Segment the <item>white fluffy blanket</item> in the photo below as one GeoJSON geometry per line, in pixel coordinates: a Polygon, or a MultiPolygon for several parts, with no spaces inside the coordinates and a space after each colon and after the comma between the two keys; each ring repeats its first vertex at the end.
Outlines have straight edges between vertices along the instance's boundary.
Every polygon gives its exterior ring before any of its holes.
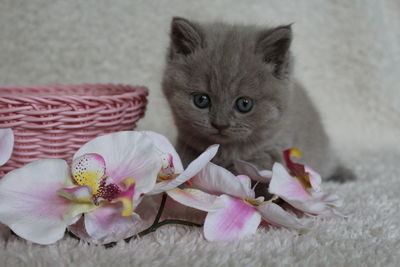
{"type": "Polygon", "coordinates": [[[264,24],[275,25],[294,22],[294,36],[293,50],[296,57],[296,76],[305,84],[320,110],[338,153],[351,165],[360,179],[346,184],[326,183],[325,188],[340,195],[344,200],[343,212],[351,215],[348,220],[315,221],[315,227],[308,233],[300,236],[294,232],[283,229],[260,229],[258,234],[248,239],[227,244],[205,242],[199,229],[176,226],[167,226],[152,234],[127,244],[122,242],[112,249],[86,245],[68,237],[51,246],[33,245],[15,237],[4,238],[0,235],[0,265],[9,266],[199,266],[395,266],[400,262],[400,210],[399,206],[400,176],[400,92],[400,4],[398,0],[376,1],[233,1],[229,0],[213,1],[157,1],[105,0],[63,1],[43,0],[37,1],[3,0],[0,6],[0,84],[29,84],[110,82],[147,85],[151,90],[148,112],[138,128],[158,131],[173,139],[176,133],[165,101],[160,90],[160,82],[168,40],[169,23],[172,16],[178,15],[203,21],[223,20],[229,22],[264,24]]]}

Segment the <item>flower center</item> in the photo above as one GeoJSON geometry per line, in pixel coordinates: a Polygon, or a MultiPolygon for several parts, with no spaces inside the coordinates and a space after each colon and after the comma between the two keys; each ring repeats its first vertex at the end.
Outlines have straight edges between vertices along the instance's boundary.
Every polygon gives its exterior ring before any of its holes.
{"type": "Polygon", "coordinates": [[[173,162],[173,158],[171,154],[164,154],[161,156],[162,162],[162,167],[159,173],[158,174],[158,179],[162,181],[166,181],[174,179],[178,176],[180,175],[178,174],[176,174],[173,162]]]}
{"type": "Polygon", "coordinates": [[[259,197],[255,199],[249,198],[247,198],[243,199],[244,202],[254,207],[256,207],[264,205],[277,200],[280,198],[278,196],[274,195],[271,199],[267,200],[264,200],[264,197],[259,197]]]}
{"type": "Polygon", "coordinates": [[[174,179],[178,176],[180,175],[178,174],[174,174],[176,173],[170,174],[165,174],[159,173],[158,175],[158,179],[164,181],[166,181],[174,179]]]}
{"type": "Polygon", "coordinates": [[[72,166],[72,173],[74,181],[79,185],[76,189],[67,189],[60,192],[61,195],[69,199],[82,202],[83,201],[89,201],[98,206],[100,206],[102,201],[106,201],[110,203],[114,203],[121,202],[123,207],[122,216],[131,216],[133,212],[133,199],[135,191],[135,179],[131,178],[126,178],[122,180],[122,183],[118,182],[114,183],[113,179],[107,177],[106,172],[106,167],[104,158],[100,155],[95,153],[90,153],[81,156],[74,160],[72,166]],[[83,194],[86,193],[82,198],[79,194],[83,194]]]}
{"type": "Polygon", "coordinates": [[[97,199],[102,198],[108,201],[110,201],[114,199],[117,195],[121,193],[121,189],[115,184],[106,184],[106,179],[102,179],[102,180],[100,183],[100,185],[97,194],[94,194],[93,197],[96,204],[97,200],[97,199]]]}

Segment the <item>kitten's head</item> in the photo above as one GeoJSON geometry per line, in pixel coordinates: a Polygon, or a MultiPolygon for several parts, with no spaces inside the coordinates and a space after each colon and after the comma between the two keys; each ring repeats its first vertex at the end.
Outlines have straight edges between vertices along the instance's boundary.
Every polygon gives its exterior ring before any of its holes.
{"type": "Polygon", "coordinates": [[[220,23],[199,25],[180,18],[174,18],[171,27],[171,40],[163,82],[163,89],[174,114],[175,122],[181,134],[220,144],[244,141],[252,137],[263,135],[274,132],[285,109],[290,85],[291,60],[289,51],[292,35],[290,26],[263,29],[252,26],[233,26],[220,23]]]}

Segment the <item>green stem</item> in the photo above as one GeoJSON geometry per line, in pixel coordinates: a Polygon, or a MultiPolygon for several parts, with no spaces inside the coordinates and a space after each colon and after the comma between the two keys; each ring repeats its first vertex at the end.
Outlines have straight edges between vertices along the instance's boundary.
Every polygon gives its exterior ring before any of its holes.
{"type": "MultiPolygon", "coordinates": [[[[154,221],[152,225],[146,229],[131,237],[124,239],[124,241],[128,243],[129,242],[133,239],[144,236],[150,233],[154,232],[159,228],[165,225],[170,224],[176,224],[188,226],[202,227],[203,225],[192,222],[176,219],[167,219],[160,222],[160,219],[162,215],[165,205],[167,199],[167,195],[165,192],[162,197],[161,203],[158,211],[154,221]]],[[[116,242],[112,242],[104,245],[106,248],[110,248],[116,245],[116,242]]]]}
{"type": "Polygon", "coordinates": [[[160,222],[156,225],[156,229],[159,228],[164,225],[171,224],[176,224],[188,226],[202,227],[203,225],[204,224],[200,224],[192,222],[176,219],[168,219],[160,222]]]}
{"type": "Polygon", "coordinates": [[[148,228],[138,233],[137,235],[125,239],[124,238],[125,242],[129,242],[131,239],[135,238],[140,237],[149,233],[153,232],[158,228],[154,228],[158,223],[162,215],[165,205],[167,197],[167,195],[168,194],[164,193],[163,194],[160,206],[154,221],[152,225],[148,228]]]}
{"type": "Polygon", "coordinates": [[[166,202],[168,195],[165,193],[163,193],[163,194],[160,206],[154,221],[152,225],[152,226],[156,225],[159,221],[161,217],[165,207],[166,202]]]}

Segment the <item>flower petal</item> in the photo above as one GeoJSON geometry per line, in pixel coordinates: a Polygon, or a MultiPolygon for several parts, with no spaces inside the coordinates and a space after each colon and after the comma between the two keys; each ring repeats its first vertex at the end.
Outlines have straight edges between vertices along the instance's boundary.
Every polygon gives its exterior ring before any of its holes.
{"type": "Polygon", "coordinates": [[[344,214],[340,212],[335,208],[327,208],[326,210],[318,214],[318,217],[321,218],[348,218],[349,216],[344,214]]]}
{"type": "Polygon", "coordinates": [[[314,193],[313,196],[314,199],[318,199],[326,203],[331,206],[336,207],[341,207],[343,203],[342,199],[339,198],[336,194],[314,193]]]}
{"type": "Polygon", "coordinates": [[[305,168],[305,172],[308,173],[310,181],[312,188],[313,189],[318,192],[322,190],[321,187],[321,177],[319,173],[318,173],[309,166],[305,165],[304,168],[305,168]]]}
{"type": "Polygon", "coordinates": [[[337,205],[341,205],[341,201],[335,195],[320,193],[313,193],[313,199],[307,201],[303,201],[283,199],[292,206],[308,215],[312,216],[333,217],[347,217],[342,214],[336,210],[337,205]]]}
{"type": "Polygon", "coordinates": [[[204,234],[206,239],[210,241],[229,241],[242,238],[251,235],[255,233],[261,221],[261,216],[255,209],[255,208],[247,204],[243,200],[224,195],[220,198],[227,204],[224,208],[214,212],[209,212],[205,219],[204,228],[204,234]]]}
{"type": "Polygon", "coordinates": [[[133,213],[134,208],[133,205],[133,199],[135,191],[135,180],[131,178],[127,178],[124,182],[127,189],[119,193],[113,201],[112,200],[113,203],[120,202],[122,203],[123,209],[121,216],[131,216],[133,213]]]}
{"type": "Polygon", "coordinates": [[[269,186],[269,192],[278,196],[282,198],[287,201],[291,200],[302,201],[306,201],[311,200],[311,195],[307,192],[299,181],[295,178],[291,176],[281,164],[275,163],[272,170],[273,174],[269,186]]]}
{"type": "Polygon", "coordinates": [[[164,136],[155,132],[151,131],[140,131],[143,133],[151,139],[158,150],[163,154],[169,154],[172,156],[174,168],[175,168],[176,173],[182,173],[184,169],[180,158],[175,149],[168,139],[164,136]]]}
{"type": "Polygon", "coordinates": [[[331,208],[325,203],[323,201],[317,200],[300,201],[296,200],[288,200],[284,199],[285,201],[295,208],[309,215],[314,216],[322,214],[326,212],[331,208]]]}
{"type": "Polygon", "coordinates": [[[61,196],[74,202],[81,203],[92,203],[92,191],[90,187],[86,186],[76,186],[78,187],[68,188],[63,188],[59,190],[58,189],[58,194],[61,196]]]}
{"type": "Polygon", "coordinates": [[[74,159],[82,155],[90,153],[96,153],[101,155],[104,159],[106,163],[106,174],[115,184],[119,185],[127,178],[134,178],[136,182],[136,196],[140,196],[141,193],[146,193],[154,187],[158,173],[161,168],[161,161],[160,156],[152,141],[146,134],[136,131],[123,131],[109,134],[95,138],[87,143],[78,150],[74,156],[74,159]]]}
{"type": "Polygon", "coordinates": [[[174,188],[182,184],[197,175],[201,170],[205,168],[210,161],[216,154],[218,150],[219,146],[217,145],[212,145],[204,151],[201,155],[191,162],[185,170],[179,175],[174,179],[157,183],[153,190],[149,194],[157,194],[174,188]]]}
{"type": "Polygon", "coordinates": [[[268,170],[259,171],[256,166],[248,162],[240,160],[236,160],[234,164],[236,169],[239,174],[244,174],[248,176],[253,180],[262,183],[268,183],[272,177],[272,172],[268,170]]]}
{"type": "Polygon", "coordinates": [[[0,129],[0,166],[5,164],[10,158],[13,150],[14,142],[14,135],[12,129],[8,128],[6,129],[0,129]]]}
{"type": "Polygon", "coordinates": [[[342,205],[342,200],[338,198],[338,196],[334,194],[327,194],[320,192],[316,192],[318,193],[313,193],[313,199],[309,201],[304,202],[296,201],[288,201],[288,203],[297,209],[302,211],[307,214],[312,216],[327,217],[348,217],[339,212],[336,208],[342,205]]]}
{"type": "Polygon", "coordinates": [[[195,177],[190,180],[193,186],[203,191],[213,194],[219,195],[224,194],[228,194],[240,198],[244,198],[248,197],[252,195],[251,189],[245,187],[239,179],[233,174],[224,168],[219,166],[212,163],[208,163],[195,177]]]}
{"type": "MultiPolygon", "coordinates": [[[[85,214],[84,219],[85,228],[86,232],[90,237],[87,241],[97,244],[102,244],[106,243],[119,241],[134,235],[143,229],[142,224],[140,217],[137,214],[133,213],[132,216],[121,216],[121,209],[119,208],[120,204],[109,204],[100,207],[100,208],[92,212],[85,214]]],[[[84,235],[83,238],[86,239],[84,235]]]]}
{"type": "Polygon", "coordinates": [[[235,177],[241,182],[242,186],[247,192],[247,197],[252,199],[255,198],[255,192],[252,188],[251,179],[246,175],[239,175],[235,177]]]}
{"type": "Polygon", "coordinates": [[[284,159],[287,167],[289,170],[291,175],[295,176],[299,176],[299,177],[303,176],[305,172],[304,165],[297,163],[292,161],[292,157],[295,157],[300,159],[302,156],[300,149],[295,148],[291,148],[284,151],[283,152],[284,159]]]}
{"type": "Polygon", "coordinates": [[[65,187],[70,185],[71,178],[69,174],[69,168],[65,161],[56,159],[45,159],[33,162],[23,167],[10,172],[3,177],[0,181],[0,222],[7,225],[18,235],[30,241],[41,244],[50,244],[55,242],[63,237],[66,227],[75,220],[78,215],[92,208],[90,205],[80,204],[76,204],[58,194],[57,191],[65,187]]]}
{"type": "Polygon", "coordinates": [[[303,230],[307,228],[302,224],[299,221],[296,217],[290,214],[284,210],[279,206],[272,202],[270,202],[265,204],[257,207],[258,210],[261,214],[264,220],[273,225],[279,226],[283,226],[284,227],[299,230],[303,230]]]}
{"type": "Polygon", "coordinates": [[[92,189],[92,193],[95,195],[97,194],[103,177],[105,173],[106,167],[105,162],[102,156],[98,154],[94,153],[88,153],[90,154],[85,154],[73,160],[72,167],[72,174],[75,180],[79,185],[84,186],[84,185],[88,186],[92,189]]]}
{"type": "Polygon", "coordinates": [[[211,211],[216,211],[224,207],[225,203],[217,196],[206,193],[199,190],[190,188],[184,189],[175,188],[166,192],[171,198],[180,203],[187,206],[200,210],[208,212],[211,211]]]}

